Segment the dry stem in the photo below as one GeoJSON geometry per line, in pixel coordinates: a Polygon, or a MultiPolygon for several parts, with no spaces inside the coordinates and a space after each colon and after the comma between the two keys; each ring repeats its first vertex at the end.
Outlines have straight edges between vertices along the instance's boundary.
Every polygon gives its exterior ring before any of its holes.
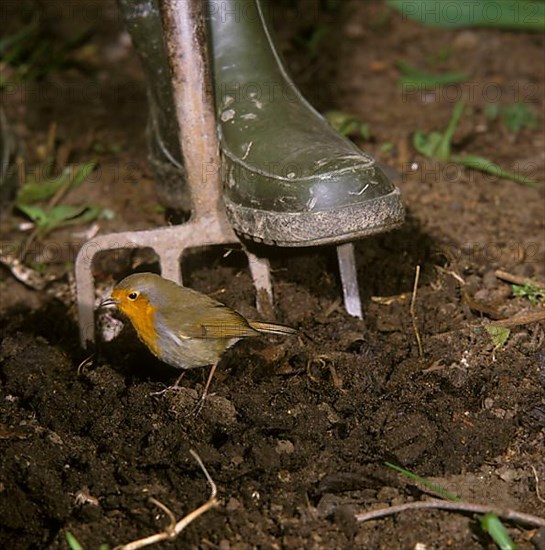
{"type": "Polygon", "coordinates": [[[153,498],[149,498],[153,503],[163,510],[170,520],[169,525],[162,531],[153,535],[125,544],[116,548],[116,550],[137,550],[146,546],[167,540],[173,540],[193,521],[198,517],[212,508],[218,505],[217,494],[217,487],[205,467],[199,455],[191,449],[190,452],[201,468],[211,488],[211,493],[208,501],[182,518],[177,523],[173,513],[163,504],[153,498]]]}
{"type": "Polygon", "coordinates": [[[416,301],[418,285],[420,273],[420,265],[416,266],[415,276],[412,295],[410,307],[410,313],[412,321],[413,327],[414,332],[418,347],[419,355],[421,358],[423,355],[423,349],[420,335],[417,322],[417,318],[415,310],[416,301]]]}
{"type": "Polygon", "coordinates": [[[433,499],[417,502],[413,502],[367,512],[360,513],[355,515],[357,522],[362,522],[385,517],[401,512],[409,510],[430,509],[437,509],[480,514],[494,513],[499,517],[506,520],[518,522],[534,527],[545,527],[545,519],[533,515],[520,512],[510,509],[505,509],[487,505],[460,502],[456,502],[433,499]]]}
{"type": "Polygon", "coordinates": [[[495,276],[499,279],[503,280],[510,283],[522,286],[529,283],[542,288],[545,287],[545,284],[542,282],[534,280],[528,277],[525,277],[512,274],[502,270],[495,270],[495,276]]]}
{"type": "Polygon", "coordinates": [[[535,467],[532,464],[531,467],[534,477],[536,486],[535,489],[536,495],[538,499],[540,502],[545,503],[545,498],[541,497],[540,490],[539,486],[540,480],[535,467]]]}
{"type": "Polygon", "coordinates": [[[506,319],[498,320],[493,321],[491,324],[497,326],[509,328],[526,325],[528,324],[545,320],[545,308],[540,310],[528,313],[518,314],[512,317],[506,319]]]}

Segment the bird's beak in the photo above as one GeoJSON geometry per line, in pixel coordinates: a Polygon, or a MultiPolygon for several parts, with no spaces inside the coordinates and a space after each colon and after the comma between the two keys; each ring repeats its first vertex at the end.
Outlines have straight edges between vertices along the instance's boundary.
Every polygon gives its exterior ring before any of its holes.
{"type": "Polygon", "coordinates": [[[99,309],[117,306],[118,305],[118,301],[115,299],[110,297],[102,301],[99,306],[99,309]]]}

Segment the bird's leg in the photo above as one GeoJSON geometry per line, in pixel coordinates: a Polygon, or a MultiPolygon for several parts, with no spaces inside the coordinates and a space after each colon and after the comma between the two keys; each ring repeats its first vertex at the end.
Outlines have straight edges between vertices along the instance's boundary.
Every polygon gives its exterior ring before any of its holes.
{"type": "Polygon", "coordinates": [[[218,361],[212,365],[204,390],[202,394],[199,399],[193,412],[195,416],[200,413],[204,405],[205,400],[207,396],[210,385],[218,364],[218,361]]]}

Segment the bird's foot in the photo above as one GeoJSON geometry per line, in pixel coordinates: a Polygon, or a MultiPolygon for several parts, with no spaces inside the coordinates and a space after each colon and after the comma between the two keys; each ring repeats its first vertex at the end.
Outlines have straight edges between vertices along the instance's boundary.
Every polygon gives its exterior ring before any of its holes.
{"type": "Polygon", "coordinates": [[[177,379],[174,384],[164,388],[164,389],[154,392],[153,392],[149,395],[154,396],[160,396],[165,394],[171,391],[178,391],[184,388],[182,387],[184,386],[180,386],[180,383],[184,376],[186,372],[185,369],[180,376],[177,379]]]}

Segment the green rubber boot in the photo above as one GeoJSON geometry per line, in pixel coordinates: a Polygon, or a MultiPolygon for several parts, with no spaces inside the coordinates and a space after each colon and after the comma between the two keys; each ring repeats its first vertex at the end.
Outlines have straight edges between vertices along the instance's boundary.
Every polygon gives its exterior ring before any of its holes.
{"type": "Polygon", "coordinates": [[[289,77],[272,40],[260,2],[256,0],[207,0],[215,84],[217,117],[223,160],[224,201],[229,220],[237,232],[256,241],[284,246],[305,246],[345,242],[392,229],[404,221],[404,210],[398,189],[390,182],[372,157],[338,134],[304,99],[289,77]]]}

